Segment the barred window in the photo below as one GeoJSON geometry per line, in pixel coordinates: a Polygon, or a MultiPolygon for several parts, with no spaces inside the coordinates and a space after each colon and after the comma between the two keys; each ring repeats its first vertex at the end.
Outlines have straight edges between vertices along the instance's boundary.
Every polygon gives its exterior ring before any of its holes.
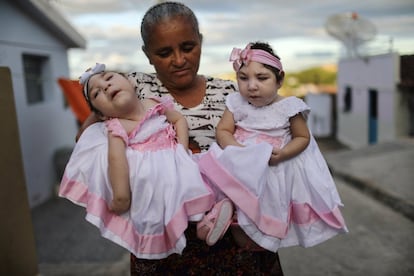
{"type": "Polygon", "coordinates": [[[45,101],[44,100],[44,89],[45,71],[45,67],[48,61],[48,58],[44,56],[32,55],[27,54],[23,54],[24,77],[26,89],[26,98],[28,104],[33,104],[45,101]]]}

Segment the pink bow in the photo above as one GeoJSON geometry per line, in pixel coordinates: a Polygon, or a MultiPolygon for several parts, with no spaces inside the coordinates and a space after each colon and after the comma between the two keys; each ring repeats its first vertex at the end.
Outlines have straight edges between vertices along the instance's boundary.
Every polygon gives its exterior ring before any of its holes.
{"type": "Polygon", "coordinates": [[[239,48],[233,48],[233,49],[230,55],[229,61],[233,62],[233,67],[236,72],[239,70],[243,63],[247,65],[251,59],[252,55],[252,53],[250,49],[251,45],[250,42],[243,50],[239,48]]]}
{"type": "Polygon", "coordinates": [[[238,48],[233,48],[233,49],[230,55],[229,61],[233,62],[233,67],[236,72],[238,72],[243,64],[248,65],[250,61],[254,61],[265,64],[269,65],[276,68],[281,71],[283,71],[283,67],[281,62],[277,57],[266,51],[259,49],[251,49],[251,43],[250,43],[242,50],[238,48]]]}

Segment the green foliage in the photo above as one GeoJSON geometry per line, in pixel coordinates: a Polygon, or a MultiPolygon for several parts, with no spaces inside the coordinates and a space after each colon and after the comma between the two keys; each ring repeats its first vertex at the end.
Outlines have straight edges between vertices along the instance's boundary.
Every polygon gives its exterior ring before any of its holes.
{"type": "Polygon", "coordinates": [[[325,66],[315,67],[310,68],[300,71],[296,72],[286,73],[283,85],[279,91],[280,94],[286,96],[293,95],[298,96],[302,96],[309,92],[309,88],[307,88],[308,85],[312,85],[315,87],[325,87],[323,90],[326,90],[326,87],[334,87],[336,86],[337,70],[336,65],[323,65],[325,66]]]}
{"type": "Polygon", "coordinates": [[[292,87],[296,87],[302,84],[308,84],[310,83],[318,85],[323,84],[329,84],[333,85],[336,84],[336,80],[337,74],[336,69],[332,68],[327,69],[323,67],[315,67],[307,69],[302,71],[290,73],[287,73],[285,79],[287,81],[285,84],[292,87]]]}

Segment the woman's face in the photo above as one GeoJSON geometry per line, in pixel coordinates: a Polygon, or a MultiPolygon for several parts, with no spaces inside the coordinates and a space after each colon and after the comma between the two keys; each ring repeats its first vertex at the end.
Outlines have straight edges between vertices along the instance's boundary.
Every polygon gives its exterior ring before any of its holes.
{"type": "Polygon", "coordinates": [[[144,51],[148,58],[150,63],[154,66],[158,77],[165,86],[169,89],[183,89],[190,88],[195,82],[200,63],[201,47],[201,37],[194,29],[189,20],[182,17],[177,17],[163,21],[151,30],[151,37],[148,43],[145,47],[144,51]]]}

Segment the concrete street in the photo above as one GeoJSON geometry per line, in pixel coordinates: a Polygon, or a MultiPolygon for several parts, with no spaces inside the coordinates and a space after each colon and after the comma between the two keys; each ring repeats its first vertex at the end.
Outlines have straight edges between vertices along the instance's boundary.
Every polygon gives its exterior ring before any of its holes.
{"type": "Polygon", "coordinates": [[[279,250],[282,266],[286,276],[294,276],[298,275],[305,276],[326,276],[330,275],[341,276],[349,275],[358,276],[407,276],[414,275],[413,249],[414,245],[414,223],[389,207],[363,193],[339,179],[335,179],[338,190],[345,205],[343,212],[349,230],[348,234],[335,237],[323,244],[309,248],[294,247],[279,250]]]}

